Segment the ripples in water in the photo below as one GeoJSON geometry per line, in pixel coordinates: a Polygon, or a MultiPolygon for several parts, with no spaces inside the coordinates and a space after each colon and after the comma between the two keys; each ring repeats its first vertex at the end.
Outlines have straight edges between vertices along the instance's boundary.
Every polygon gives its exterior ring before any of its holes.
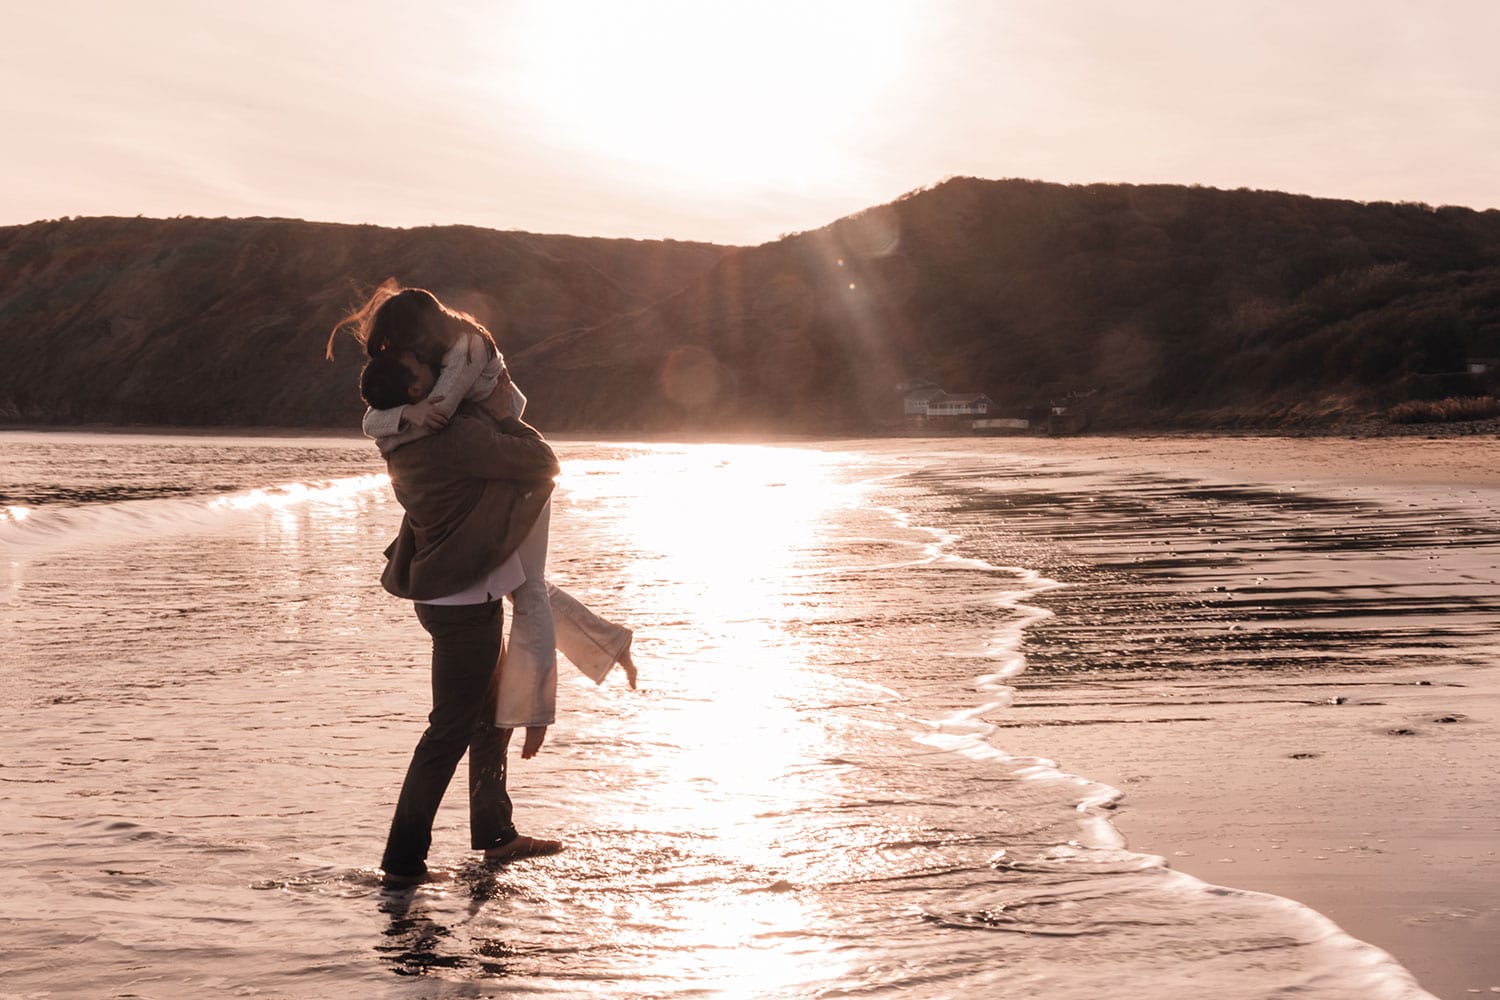
{"type": "MultiPolygon", "coordinates": [[[[1316,502],[1182,492],[1183,485],[1134,480],[1114,502],[1003,478],[984,453],[941,466],[887,449],[567,444],[553,530],[553,575],[601,611],[636,625],[644,691],[565,681],[562,718],[536,761],[514,763],[513,794],[525,829],[564,836],[563,855],[488,869],[466,853],[461,795],[439,815],[433,864],[446,878],[403,893],[380,889],[374,870],[396,786],[425,711],[427,645],[408,608],[378,591],[379,553],[400,515],[364,443],[110,442],[72,443],[42,439],[28,461],[67,490],[98,491],[97,455],[112,455],[131,480],[181,483],[189,496],[63,504],[31,481],[32,516],[3,525],[7,692],[0,788],[15,882],[7,899],[6,989],[71,995],[480,996],[503,992],[580,996],[1157,996],[1171,988],[1231,997],[1421,997],[1400,966],[1289,901],[1208,886],[1123,847],[1107,818],[1119,792],[993,743],[1021,667],[1069,681],[1129,656],[1147,670],[1206,667],[1234,648],[1213,634],[1246,621],[1330,635],[1325,609],[1349,610],[1360,590],[1256,595],[1264,619],[1213,595],[1228,569],[1318,535],[1316,502]]],[[[1489,611],[1441,585],[1388,598],[1437,602],[1453,630],[1489,611]]],[[[1396,643],[1392,621],[1376,614],[1364,632],[1396,643]]],[[[1415,518],[1405,530],[1415,552],[1426,537],[1415,518]]]]}

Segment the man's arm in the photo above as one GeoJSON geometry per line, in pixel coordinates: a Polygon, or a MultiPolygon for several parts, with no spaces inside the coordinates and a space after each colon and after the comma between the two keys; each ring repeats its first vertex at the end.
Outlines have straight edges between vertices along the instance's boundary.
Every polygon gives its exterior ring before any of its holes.
{"type": "Polygon", "coordinates": [[[503,372],[493,392],[486,398],[475,403],[477,407],[497,421],[501,421],[508,417],[521,419],[527,400],[509,377],[508,372],[503,372]]]}
{"type": "Polygon", "coordinates": [[[522,480],[550,479],[558,474],[560,467],[551,448],[534,428],[513,417],[508,417],[498,422],[498,430],[480,418],[457,419],[443,433],[451,446],[460,450],[464,470],[474,476],[487,479],[522,480]]]}

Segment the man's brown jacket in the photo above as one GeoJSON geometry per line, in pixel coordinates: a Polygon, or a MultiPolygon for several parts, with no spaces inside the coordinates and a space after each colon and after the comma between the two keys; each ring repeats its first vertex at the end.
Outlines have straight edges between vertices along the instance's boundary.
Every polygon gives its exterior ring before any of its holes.
{"type": "Polygon", "coordinates": [[[404,444],[385,456],[394,492],[405,511],[398,535],[385,552],[388,562],[380,582],[393,595],[419,602],[444,597],[472,585],[510,556],[525,538],[549,498],[559,466],[553,452],[535,429],[513,417],[496,423],[464,409],[442,431],[404,444]]]}

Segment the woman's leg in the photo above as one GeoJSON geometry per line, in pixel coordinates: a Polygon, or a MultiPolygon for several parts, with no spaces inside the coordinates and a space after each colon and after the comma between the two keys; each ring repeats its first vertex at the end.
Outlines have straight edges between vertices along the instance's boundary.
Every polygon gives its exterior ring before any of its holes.
{"type": "Polygon", "coordinates": [[[517,552],[527,580],[512,593],[513,613],[509,642],[502,656],[495,720],[498,727],[515,728],[551,725],[555,718],[557,674],[556,647],[552,611],[544,579],[550,520],[550,501],[517,552]]]}
{"type": "Polygon", "coordinates": [[[545,580],[529,580],[512,593],[513,609],[511,633],[500,663],[500,677],[495,719],[498,727],[515,728],[551,725],[555,720],[557,676],[556,642],[545,580]]]}
{"type": "Polygon", "coordinates": [[[600,617],[564,590],[548,582],[547,592],[554,623],[556,646],[578,669],[596,683],[602,683],[613,664],[629,656],[632,634],[630,629],[600,617]]]}

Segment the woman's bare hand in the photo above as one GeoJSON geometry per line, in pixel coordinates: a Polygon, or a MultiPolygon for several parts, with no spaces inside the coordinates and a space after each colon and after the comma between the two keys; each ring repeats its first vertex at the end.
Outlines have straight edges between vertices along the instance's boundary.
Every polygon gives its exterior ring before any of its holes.
{"type": "Polygon", "coordinates": [[[448,422],[450,418],[435,408],[434,404],[444,399],[443,395],[436,395],[414,404],[407,404],[403,414],[403,419],[411,426],[418,426],[428,431],[436,431],[442,429],[448,422]]]}

